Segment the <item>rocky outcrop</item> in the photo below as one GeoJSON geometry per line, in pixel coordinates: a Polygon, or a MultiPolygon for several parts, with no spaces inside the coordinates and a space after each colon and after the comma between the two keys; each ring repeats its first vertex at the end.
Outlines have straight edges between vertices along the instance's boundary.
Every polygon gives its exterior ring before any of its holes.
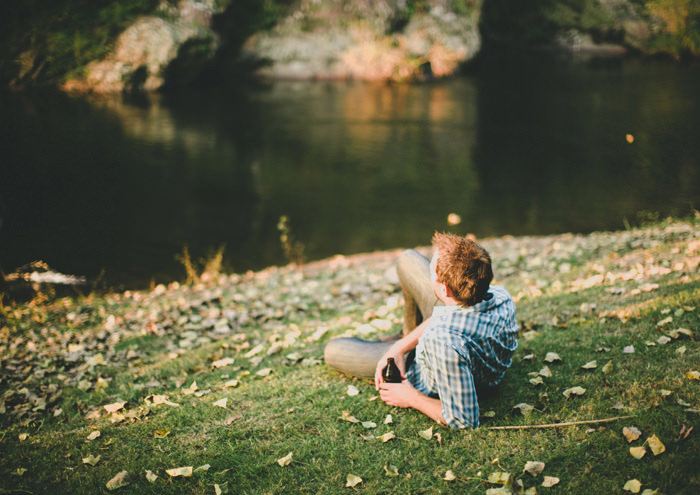
{"type": "Polygon", "coordinates": [[[243,46],[242,56],[262,62],[256,73],[269,78],[316,79],[406,80],[430,75],[438,77],[452,74],[459,65],[471,59],[480,49],[480,38],[478,28],[480,1],[453,2],[444,0],[429,0],[421,11],[414,11],[405,0],[303,0],[271,30],[254,34],[243,46]],[[465,7],[456,12],[453,7],[456,2],[465,7]]]}
{"type": "Polygon", "coordinates": [[[559,31],[555,39],[555,44],[559,47],[572,52],[583,52],[618,55],[626,53],[630,49],[645,51],[648,47],[652,37],[661,27],[658,21],[646,14],[644,5],[639,3],[633,3],[628,0],[597,0],[588,4],[594,6],[587,8],[596,13],[596,17],[600,20],[598,25],[589,25],[581,19],[580,25],[559,31]]]}
{"type": "Polygon", "coordinates": [[[218,37],[211,28],[211,22],[213,15],[222,9],[223,2],[215,0],[180,0],[176,6],[163,2],[158,10],[157,15],[145,16],[138,19],[121,34],[116,41],[114,50],[105,58],[88,64],[82,77],[69,80],[62,86],[64,90],[101,93],[117,92],[134,89],[157,90],[164,85],[167,71],[177,60],[193,60],[200,62],[213,56],[219,44],[218,37]]]}
{"type": "Polygon", "coordinates": [[[490,0],[484,4],[482,15],[482,30],[486,44],[513,46],[520,48],[553,46],[575,53],[622,54],[633,51],[644,54],[663,54],[678,58],[685,56],[700,56],[700,36],[697,29],[700,24],[700,2],[693,0],[535,0],[526,3],[521,0],[490,0]]]}

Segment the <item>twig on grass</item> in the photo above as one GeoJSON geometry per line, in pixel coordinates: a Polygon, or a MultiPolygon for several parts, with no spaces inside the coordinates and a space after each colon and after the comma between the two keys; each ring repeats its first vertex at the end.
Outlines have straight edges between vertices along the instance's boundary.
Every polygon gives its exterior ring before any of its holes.
{"type": "Polygon", "coordinates": [[[630,415],[625,416],[619,416],[599,419],[575,421],[566,422],[535,425],[520,425],[498,426],[486,427],[483,429],[492,430],[514,430],[537,429],[564,427],[586,424],[590,424],[605,423],[634,417],[630,415]]]}

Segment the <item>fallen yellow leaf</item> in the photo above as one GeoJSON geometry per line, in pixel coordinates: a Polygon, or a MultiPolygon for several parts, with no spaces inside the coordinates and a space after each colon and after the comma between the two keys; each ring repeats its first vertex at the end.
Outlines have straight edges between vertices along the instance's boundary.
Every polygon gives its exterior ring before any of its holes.
{"type": "Polygon", "coordinates": [[[399,475],[399,474],[397,466],[393,465],[384,465],[384,469],[387,477],[395,477],[399,475]]]}
{"type": "Polygon", "coordinates": [[[92,466],[95,466],[100,460],[101,456],[99,455],[95,456],[91,454],[90,454],[86,457],[82,458],[83,465],[84,464],[88,464],[92,466]]]}
{"type": "Polygon", "coordinates": [[[700,371],[692,370],[688,370],[685,375],[687,379],[692,380],[700,380],[700,371]]]}
{"type": "Polygon", "coordinates": [[[424,439],[427,440],[431,440],[433,435],[433,426],[429,428],[418,432],[419,436],[424,439]]]}
{"type": "Polygon", "coordinates": [[[280,458],[276,461],[281,467],[287,466],[292,462],[292,458],[293,454],[291,451],[285,456],[280,458]]]}
{"type": "Polygon", "coordinates": [[[507,472],[500,472],[496,471],[498,472],[493,472],[489,474],[488,478],[488,482],[494,484],[499,484],[504,485],[509,483],[511,479],[511,474],[507,472]]]}
{"type": "Polygon", "coordinates": [[[584,388],[579,386],[575,386],[564,390],[563,395],[567,398],[568,398],[572,395],[580,396],[584,394],[587,390],[584,388]]]}
{"type": "Polygon", "coordinates": [[[542,486],[548,488],[557,485],[560,481],[559,477],[544,476],[544,479],[541,485],[542,486]]]}
{"type": "Polygon", "coordinates": [[[642,485],[640,481],[636,479],[632,479],[627,481],[623,487],[623,490],[628,491],[632,493],[639,493],[642,485]]]}
{"type": "Polygon", "coordinates": [[[345,410],[343,411],[342,412],[342,416],[338,418],[352,423],[358,423],[361,421],[358,419],[349,413],[351,412],[345,410]]]}
{"type": "Polygon", "coordinates": [[[397,438],[396,437],[393,431],[391,431],[376,437],[385,443],[395,438],[397,438]]]}
{"type": "Polygon", "coordinates": [[[623,428],[622,432],[628,443],[630,443],[638,439],[641,435],[641,431],[637,428],[635,426],[631,426],[629,427],[623,427],[623,428]]]}
{"type": "Polygon", "coordinates": [[[193,466],[186,466],[182,467],[167,469],[166,472],[169,476],[174,477],[191,477],[193,473],[193,466]]]}
{"type": "Polygon", "coordinates": [[[212,362],[212,367],[215,368],[219,368],[223,367],[228,366],[234,363],[234,359],[229,357],[225,358],[223,358],[212,362]]]}
{"type": "Polygon", "coordinates": [[[533,476],[537,476],[544,470],[545,466],[544,462],[534,461],[527,461],[524,467],[523,472],[527,472],[533,476]]]}
{"type": "Polygon", "coordinates": [[[100,437],[101,433],[99,430],[94,430],[87,436],[87,440],[90,441],[91,441],[99,437],[100,437]]]}
{"type": "Polygon", "coordinates": [[[122,409],[126,403],[125,401],[119,401],[117,402],[105,405],[102,407],[109,413],[113,413],[118,411],[122,409]]]}
{"type": "Polygon", "coordinates": [[[554,352],[547,352],[544,359],[545,362],[552,363],[556,361],[561,361],[561,357],[556,353],[554,352]]]}
{"type": "Polygon", "coordinates": [[[363,481],[359,476],[352,474],[348,474],[346,480],[346,487],[354,487],[363,481]]]}
{"type": "Polygon", "coordinates": [[[647,443],[650,449],[655,456],[657,456],[666,451],[665,446],[659,438],[655,434],[647,438],[647,443]]]}
{"type": "Polygon", "coordinates": [[[632,456],[636,459],[640,459],[644,457],[646,453],[646,450],[644,446],[639,446],[635,447],[630,447],[629,451],[632,456]]]}
{"type": "Polygon", "coordinates": [[[124,470],[118,473],[105,484],[106,488],[111,491],[111,490],[115,490],[124,486],[128,484],[127,478],[128,474],[128,471],[124,470]]]}

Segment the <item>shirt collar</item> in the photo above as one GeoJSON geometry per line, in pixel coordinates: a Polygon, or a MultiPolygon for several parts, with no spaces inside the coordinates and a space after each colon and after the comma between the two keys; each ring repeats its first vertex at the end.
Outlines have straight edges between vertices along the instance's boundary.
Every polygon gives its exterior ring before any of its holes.
{"type": "Polygon", "coordinates": [[[482,311],[491,306],[495,299],[495,295],[490,289],[486,296],[487,298],[472,306],[465,307],[458,305],[438,305],[433,307],[433,314],[440,316],[445,315],[449,315],[456,311],[469,312],[477,312],[482,311]]]}
{"type": "Polygon", "coordinates": [[[473,310],[472,307],[465,307],[457,305],[438,305],[433,308],[433,313],[431,314],[438,316],[449,315],[456,311],[461,311],[468,312],[473,310]]]}

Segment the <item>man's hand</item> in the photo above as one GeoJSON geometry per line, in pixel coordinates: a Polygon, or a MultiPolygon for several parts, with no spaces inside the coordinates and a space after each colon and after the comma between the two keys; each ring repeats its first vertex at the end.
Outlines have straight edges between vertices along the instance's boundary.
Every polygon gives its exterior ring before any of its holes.
{"type": "Polygon", "coordinates": [[[380,397],[387,405],[403,408],[414,407],[417,391],[405,378],[401,383],[383,383],[380,388],[380,397]]]}
{"type": "Polygon", "coordinates": [[[375,387],[378,391],[384,382],[382,375],[383,369],[387,366],[388,358],[393,358],[400,372],[403,379],[405,379],[405,354],[400,349],[399,341],[393,345],[380,359],[377,364],[375,372],[375,387]]]}

